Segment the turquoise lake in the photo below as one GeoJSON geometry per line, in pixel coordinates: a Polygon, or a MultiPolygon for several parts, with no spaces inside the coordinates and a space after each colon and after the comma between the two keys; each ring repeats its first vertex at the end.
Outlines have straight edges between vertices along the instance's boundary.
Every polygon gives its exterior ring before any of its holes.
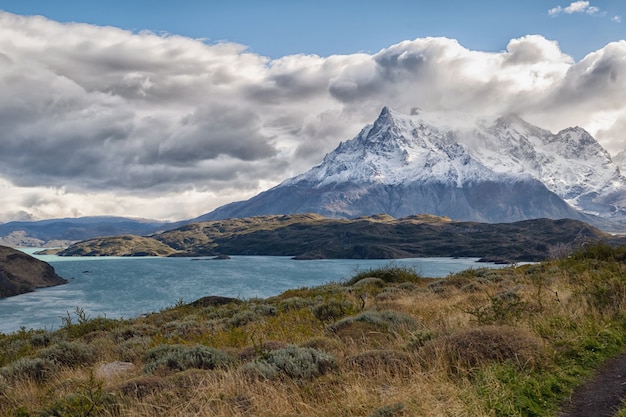
{"type": "MultiPolygon", "coordinates": [[[[172,306],[179,302],[191,302],[205,296],[216,295],[245,299],[270,297],[292,288],[309,287],[346,280],[358,271],[390,264],[412,266],[424,277],[444,277],[452,273],[471,268],[498,267],[492,264],[477,263],[475,258],[418,258],[394,260],[323,260],[297,261],[287,257],[247,256],[234,256],[229,260],[217,260],[181,258],[73,257],[37,256],[53,265],[58,274],[69,280],[68,284],[50,288],[40,289],[34,292],[0,300],[0,332],[7,333],[24,328],[35,328],[56,329],[62,325],[62,317],[72,316],[76,308],[83,309],[88,317],[131,318],[172,306]]],[[[27,254],[36,251],[23,249],[27,254]]]]}

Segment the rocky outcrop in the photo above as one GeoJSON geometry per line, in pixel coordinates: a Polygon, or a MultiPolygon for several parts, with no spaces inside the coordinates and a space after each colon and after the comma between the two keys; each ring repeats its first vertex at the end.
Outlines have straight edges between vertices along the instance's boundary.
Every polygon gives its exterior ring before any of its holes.
{"type": "Polygon", "coordinates": [[[63,277],[58,276],[52,266],[20,251],[8,247],[0,246],[0,298],[18,295],[24,293],[33,291],[38,288],[47,287],[64,284],[67,282],[63,277]]]}

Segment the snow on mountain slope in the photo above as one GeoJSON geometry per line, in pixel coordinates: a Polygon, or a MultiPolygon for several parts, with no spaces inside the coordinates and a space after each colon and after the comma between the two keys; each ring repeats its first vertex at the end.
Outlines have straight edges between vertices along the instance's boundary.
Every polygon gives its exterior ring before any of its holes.
{"type": "Polygon", "coordinates": [[[612,157],[613,162],[616,164],[622,173],[626,173],[626,151],[622,151],[612,157]]]}
{"type": "Polygon", "coordinates": [[[626,190],[626,181],[606,150],[588,133],[580,127],[568,128],[555,134],[532,125],[513,115],[497,118],[495,123],[488,124],[483,121],[477,122],[478,128],[469,132],[464,132],[470,152],[494,171],[508,173],[525,173],[542,182],[549,189],[575,207],[585,212],[608,216],[616,214],[618,209],[623,209],[624,203],[619,195],[620,191],[626,190]]]}
{"type": "Polygon", "coordinates": [[[456,220],[469,220],[485,222],[506,222],[543,217],[555,219],[568,218],[592,221],[596,219],[583,214],[565,202],[564,197],[587,210],[611,214],[617,211],[608,201],[620,199],[619,192],[610,194],[612,183],[619,191],[623,180],[603,149],[585,132],[577,128],[564,130],[556,135],[531,125],[515,116],[479,119],[460,114],[423,112],[412,115],[404,115],[385,107],[376,121],[362,130],[354,139],[343,142],[317,166],[245,201],[228,204],[196,219],[197,221],[270,214],[283,214],[312,212],[331,217],[355,217],[385,213],[397,218],[422,213],[446,216],[456,220]]]}
{"type": "Polygon", "coordinates": [[[270,214],[282,214],[314,212],[330,217],[355,217],[385,213],[397,218],[422,213],[446,216],[456,220],[468,220],[484,222],[506,222],[543,217],[552,219],[567,218],[584,220],[607,230],[621,230],[626,224],[626,180],[608,154],[593,137],[579,127],[569,128],[555,134],[528,123],[514,115],[479,118],[458,113],[421,111],[405,115],[385,107],[375,122],[365,127],[354,139],[343,142],[317,166],[245,201],[231,203],[199,217],[197,221],[270,214]]]}
{"type": "Polygon", "coordinates": [[[626,180],[601,145],[581,127],[569,128],[555,134],[530,124],[515,115],[489,118],[478,118],[456,113],[421,112],[414,115],[405,115],[385,107],[374,124],[364,128],[355,139],[341,143],[337,149],[327,155],[322,163],[303,174],[283,182],[284,187],[304,181],[318,187],[349,182],[394,185],[414,182],[455,184],[459,187],[466,183],[510,179],[536,179],[574,207],[585,212],[608,217],[623,213],[626,202],[626,180]]]}
{"type": "Polygon", "coordinates": [[[453,184],[458,187],[467,182],[486,180],[495,180],[499,175],[472,156],[466,147],[458,143],[455,132],[425,122],[419,118],[404,116],[385,107],[374,124],[363,129],[355,139],[341,143],[335,150],[327,155],[322,163],[309,171],[286,181],[281,185],[290,185],[305,181],[311,183],[316,187],[348,182],[393,185],[416,182],[453,184]]]}

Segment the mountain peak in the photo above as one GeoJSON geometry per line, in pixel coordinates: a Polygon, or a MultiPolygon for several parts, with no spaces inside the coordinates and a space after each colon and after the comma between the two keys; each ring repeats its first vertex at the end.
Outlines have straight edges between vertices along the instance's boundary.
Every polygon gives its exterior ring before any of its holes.
{"type": "Polygon", "coordinates": [[[580,218],[581,214],[573,208],[608,217],[626,214],[626,181],[608,155],[595,140],[582,129],[570,128],[555,134],[528,123],[515,113],[496,117],[484,117],[452,112],[412,111],[411,115],[402,114],[385,105],[374,123],[365,127],[354,139],[345,141],[327,155],[319,165],[253,198],[249,203],[234,204],[223,210],[218,209],[213,217],[306,212],[316,212],[327,216],[350,217],[383,213],[397,217],[426,213],[459,219],[483,221],[509,221],[537,217],[562,218],[580,218]]]}
{"type": "Polygon", "coordinates": [[[371,130],[378,131],[387,128],[395,126],[397,118],[401,114],[387,106],[384,106],[381,111],[379,115],[373,124],[373,129],[371,130]]]}
{"type": "Polygon", "coordinates": [[[394,113],[388,106],[384,106],[381,111],[374,123],[374,127],[378,126],[393,125],[394,113]]]}

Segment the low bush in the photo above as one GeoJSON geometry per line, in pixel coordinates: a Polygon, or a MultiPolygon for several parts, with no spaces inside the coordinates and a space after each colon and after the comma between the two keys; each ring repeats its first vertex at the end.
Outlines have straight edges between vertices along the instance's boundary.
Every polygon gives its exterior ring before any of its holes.
{"type": "Polygon", "coordinates": [[[407,342],[407,347],[410,351],[421,347],[425,345],[429,341],[433,339],[437,336],[433,330],[426,328],[422,329],[419,329],[412,332],[409,336],[407,342]]]}
{"type": "Polygon", "coordinates": [[[240,310],[227,320],[226,321],[227,324],[234,327],[239,327],[251,322],[258,321],[261,317],[268,316],[273,316],[277,314],[278,310],[275,306],[268,304],[260,304],[256,305],[252,304],[249,308],[240,310]]]}
{"type": "Polygon", "coordinates": [[[367,310],[357,315],[345,318],[331,325],[329,329],[336,331],[348,326],[355,322],[359,322],[369,324],[383,331],[397,331],[401,329],[412,329],[416,324],[415,320],[412,316],[393,310],[380,311],[374,310],[367,310]]]}
{"type": "Polygon", "coordinates": [[[244,370],[247,374],[268,379],[272,379],[283,376],[295,379],[304,380],[309,380],[324,374],[333,369],[337,366],[335,357],[323,351],[312,348],[300,347],[293,345],[286,348],[268,352],[260,358],[245,365],[244,370]]]}
{"type": "Polygon", "coordinates": [[[248,361],[257,357],[265,355],[269,352],[275,350],[281,349],[287,347],[287,344],[283,342],[273,341],[268,341],[261,344],[262,345],[249,346],[241,350],[238,356],[241,361],[248,361]]]}
{"type": "Polygon", "coordinates": [[[10,364],[0,369],[0,375],[10,382],[14,382],[23,379],[31,380],[39,383],[47,381],[58,369],[58,365],[51,360],[39,358],[24,358],[15,361],[10,364]]]}
{"type": "Polygon", "coordinates": [[[184,345],[160,345],[147,351],[144,356],[144,365],[143,372],[147,374],[154,373],[162,369],[166,371],[183,371],[191,368],[210,370],[218,368],[224,368],[231,365],[235,362],[234,358],[220,350],[200,345],[191,347],[184,345]]]}
{"type": "Polygon", "coordinates": [[[521,317],[529,312],[529,304],[525,301],[513,290],[510,290],[496,295],[489,298],[487,303],[483,303],[477,306],[472,306],[464,311],[473,316],[477,323],[482,325],[489,324],[513,324],[521,317]]]}
{"type": "Polygon", "coordinates": [[[110,393],[104,391],[101,384],[97,383],[94,379],[90,379],[88,383],[82,385],[82,392],[71,394],[56,401],[56,402],[39,413],[38,416],[43,417],[74,416],[98,416],[107,415],[109,411],[116,410],[115,399],[110,393]]]}
{"type": "Polygon", "coordinates": [[[327,300],[312,307],[311,311],[314,316],[323,323],[340,319],[354,310],[354,306],[350,303],[340,300],[327,300]]]}
{"type": "Polygon", "coordinates": [[[38,354],[40,358],[52,361],[58,364],[72,368],[92,364],[96,358],[93,347],[81,342],[61,342],[41,350],[38,354]]]}
{"type": "Polygon", "coordinates": [[[76,339],[95,331],[108,331],[120,326],[124,323],[120,320],[108,319],[104,317],[90,318],[82,307],[76,307],[73,313],[73,317],[68,311],[66,317],[62,317],[63,327],[64,332],[72,339],[76,339]]]}
{"type": "Polygon", "coordinates": [[[519,368],[534,369],[540,367],[546,358],[544,350],[539,339],[519,328],[499,326],[487,326],[479,328],[461,331],[452,335],[438,338],[427,343],[418,351],[421,360],[425,366],[442,366],[448,369],[452,374],[471,374],[473,370],[490,363],[510,363],[519,368]]]}
{"type": "Polygon", "coordinates": [[[309,306],[309,301],[301,297],[296,296],[294,297],[290,297],[286,299],[281,300],[278,304],[279,310],[283,312],[293,310],[298,310],[309,306]]]}
{"type": "Polygon", "coordinates": [[[41,348],[42,347],[46,347],[50,344],[51,340],[51,338],[50,333],[46,332],[42,332],[44,333],[36,333],[32,335],[31,339],[31,343],[33,347],[41,348]]]}
{"type": "Polygon", "coordinates": [[[375,277],[367,277],[359,280],[353,285],[353,288],[368,288],[366,287],[375,288],[383,288],[386,286],[386,282],[383,279],[375,277]]]}
{"type": "Polygon", "coordinates": [[[383,267],[373,268],[359,272],[344,284],[348,286],[352,286],[364,279],[369,278],[378,278],[387,283],[393,283],[416,282],[422,279],[422,275],[416,271],[416,267],[412,266],[398,265],[388,265],[383,267]]]}

